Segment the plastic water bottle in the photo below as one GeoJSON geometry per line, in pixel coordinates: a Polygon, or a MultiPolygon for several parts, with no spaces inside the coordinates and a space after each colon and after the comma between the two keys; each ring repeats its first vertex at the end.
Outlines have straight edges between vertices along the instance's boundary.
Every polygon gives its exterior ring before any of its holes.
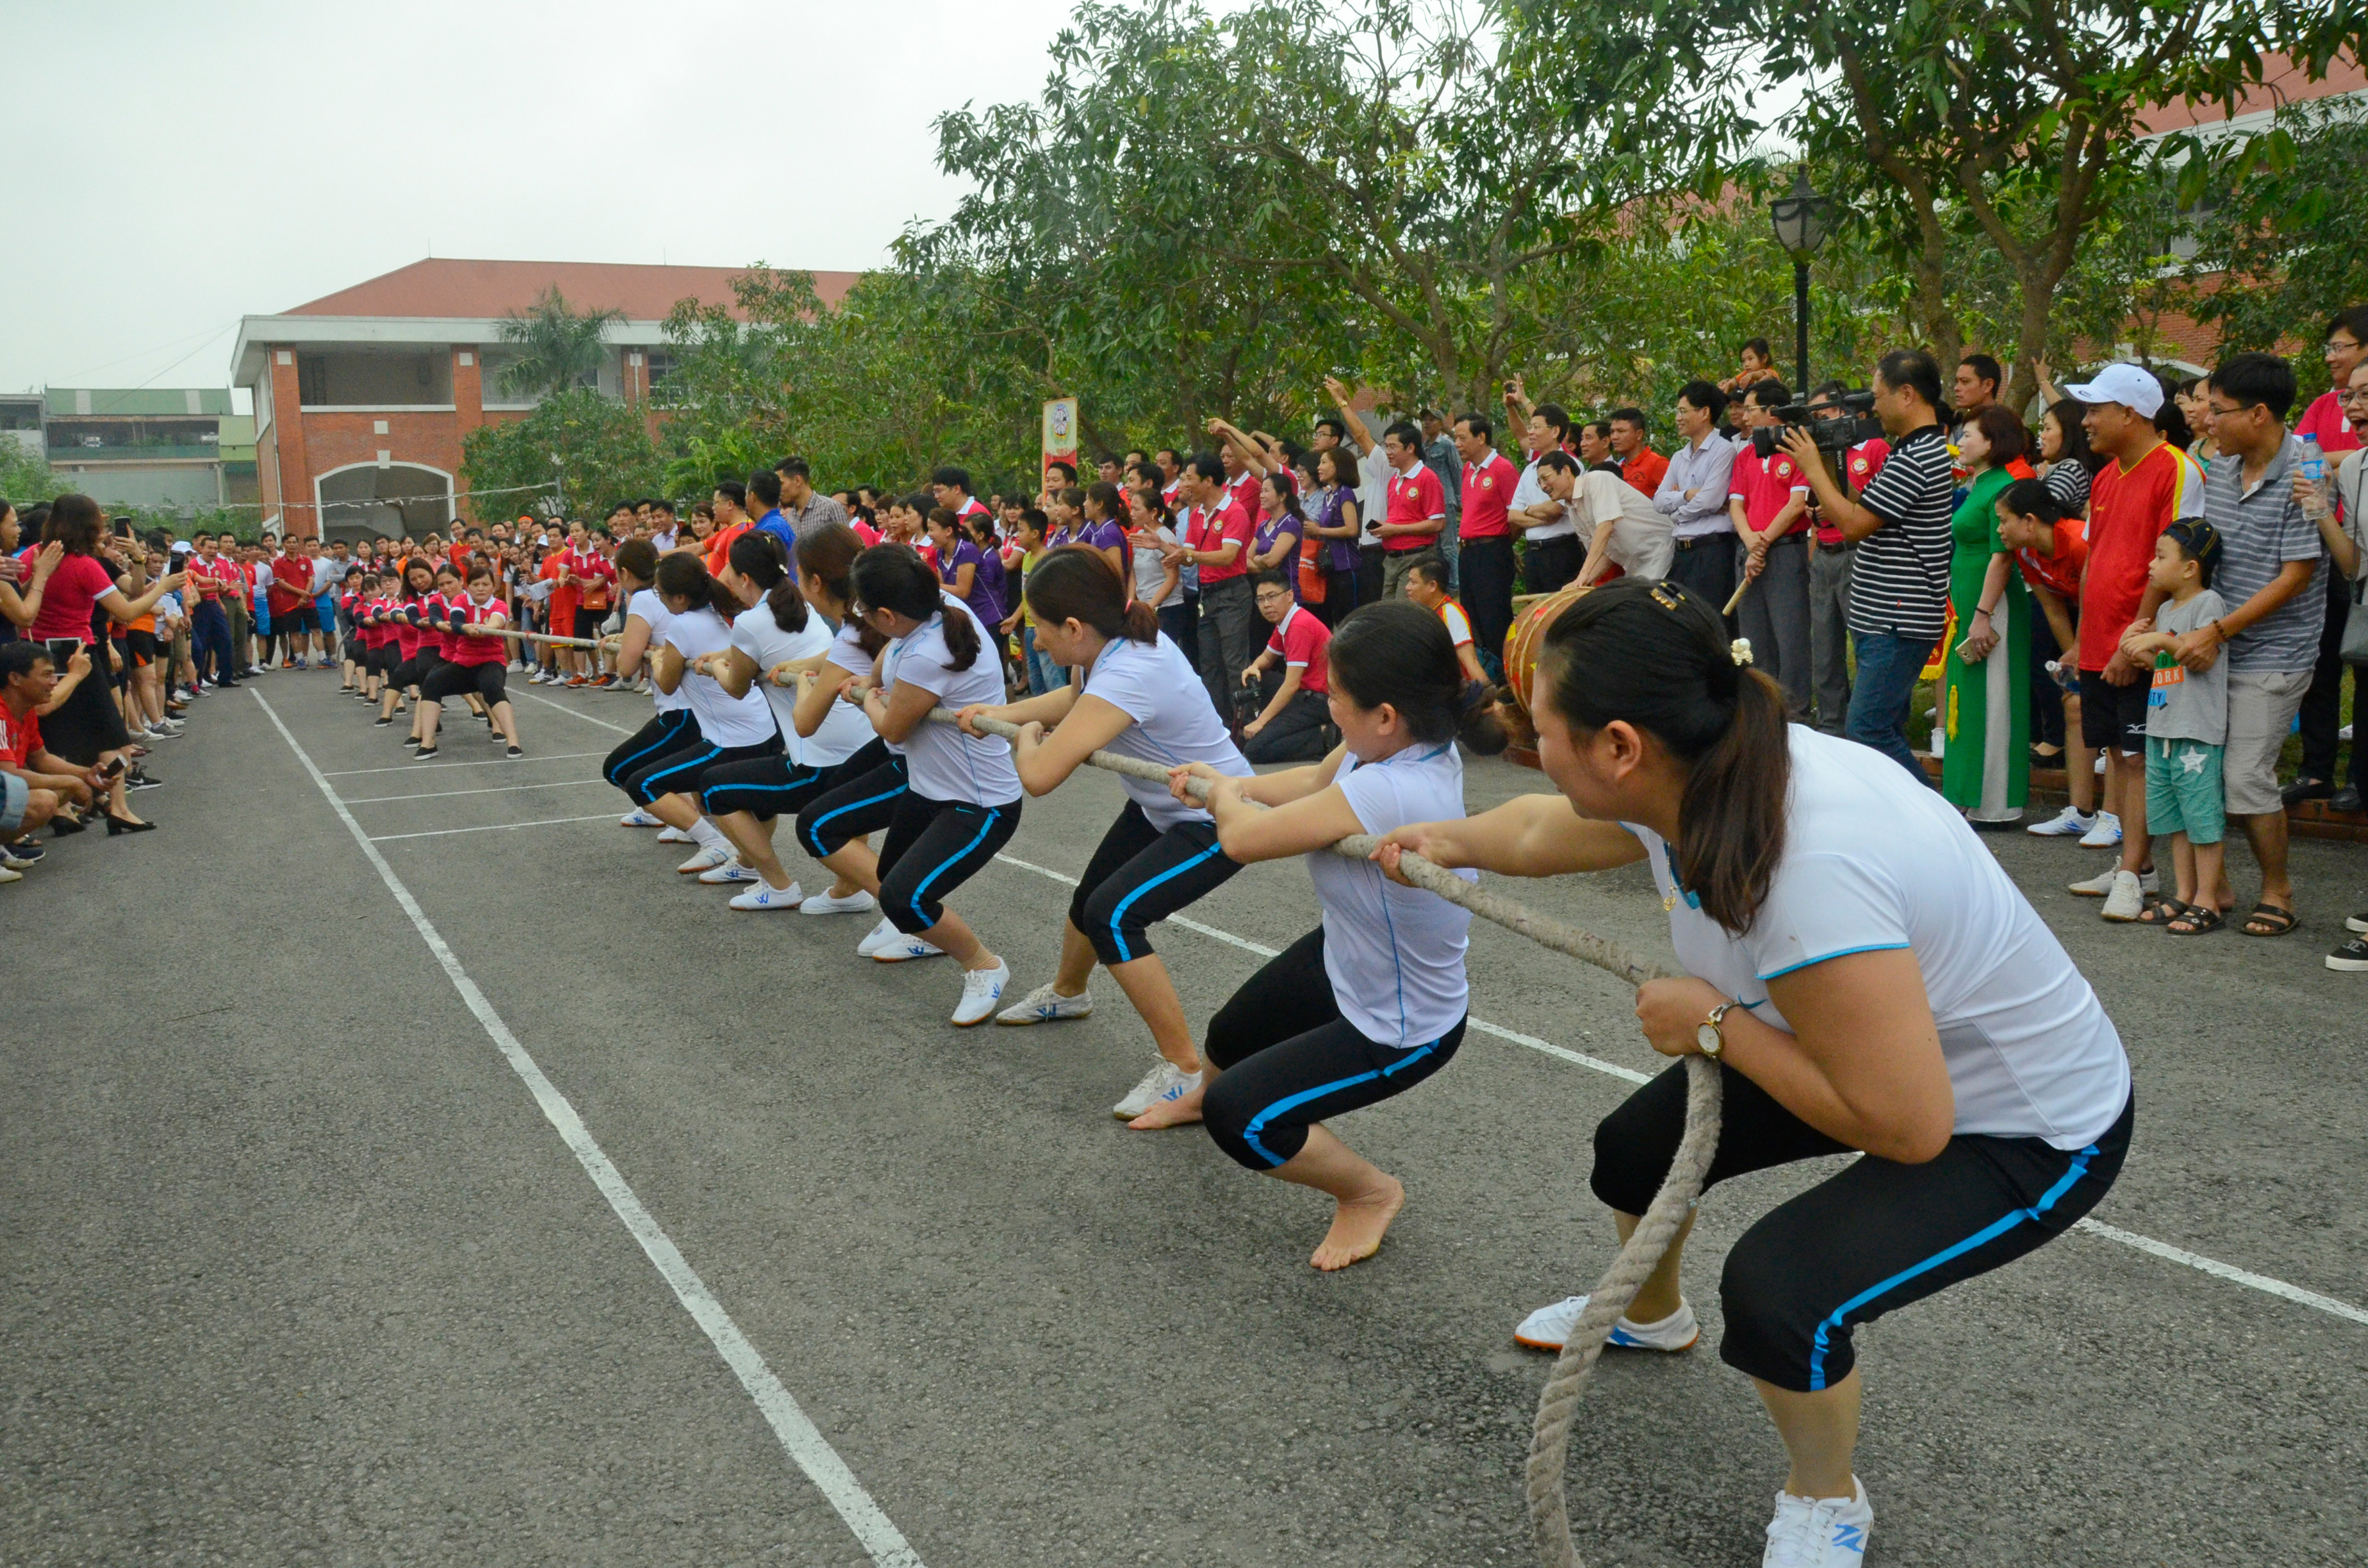
{"type": "Polygon", "coordinates": [[[2304,479],[2315,486],[2323,484],[2325,476],[2325,459],[2318,437],[2314,434],[2305,434],[2302,438],[2301,473],[2304,479]]]}

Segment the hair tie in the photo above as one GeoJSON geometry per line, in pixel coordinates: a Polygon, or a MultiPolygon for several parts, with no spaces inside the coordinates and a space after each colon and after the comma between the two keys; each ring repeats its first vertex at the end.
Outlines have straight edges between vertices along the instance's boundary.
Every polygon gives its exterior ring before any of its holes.
{"type": "Polygon", "coordinates": [[[1752,647],[1748,638],[1736,638],[1728,644],[1728,652],[1732,664],[1738,668],[1751,666],[1754,662],[1752,647]]]}

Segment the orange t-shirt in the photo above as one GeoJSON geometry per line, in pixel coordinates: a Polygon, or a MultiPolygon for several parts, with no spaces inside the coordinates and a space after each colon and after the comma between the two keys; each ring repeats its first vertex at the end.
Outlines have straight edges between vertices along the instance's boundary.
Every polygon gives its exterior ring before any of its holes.
{"type": "Polygon", "coordinates": [[[709,541],[705,557],[706,567],[711,575],[718,575],[728,562],[728,553],[732,543],[753,526],[748,521],[743,520],[717,533],[709,541]]]}

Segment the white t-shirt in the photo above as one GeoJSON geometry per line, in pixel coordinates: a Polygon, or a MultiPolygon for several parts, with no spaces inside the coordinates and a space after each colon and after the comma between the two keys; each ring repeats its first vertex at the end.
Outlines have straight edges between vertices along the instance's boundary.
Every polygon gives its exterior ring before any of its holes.
{"type": "MultiPolygon", "coordinates": [[[[941,597],[941,613],[909,634],[890,643],[881,658],[881,687],[892,696],[897,683],[911,684],[936,696],[939,705],[954,710],[972,704],[998,704],[1006,700],[1002,672],[990,638],[965,604],[950,597],[941,597]],[[957,614],[968,618],[979,635],[979,652],[967,670],[953,669],[943,634],[944,617],[957,614]]],[[[1022,793],[1008,744],[1000,738],[970,736],[953,726],[922,720],[894,750],[907,757],[909,789],[926,800],[998,806],[1018,800],[1022,793]]]]}
{"type": "Polygon", "coordinates": [[[1383,540],[1372,531],[1375,525],[1387,521],[1388,485],[1395,472],[1386,458],[1382,442],[1378,438],[1373,446],[1358,457],[1360,530],[1356,543],[1361,548],[1382,549],[1383,540]]]}
{"type": "MultiPolygon", "coordinates": [[[[1081,695],[1099,699],[1123,710],[1134,722],[1105,749],[1167,767],[1201,761],[1231,777],[1251,777],[1255,772],[1236,748],[1195,669],[1164,632],[1150,645],[1121,637],[1108,641],[1086,676],[1081,695]]],[[[1178,801],[1165,785],[1121,775],[1119,781],[1154,826],[1163,831],[1183,823],[1211,821],[1205,810],[1178,801]]]]}
{"type": "MultiPolygon", "coordinates": [[[[770,708],[792,764],[810,761],[804,754],[809,744],[797,735],[794,724],[795,688],[774,685],[768,677],[768,672],[781,662],[809,658],[825,653],[830,646],[834,629],[809,609],[803,625],[797,632],[781,630],[768,604],[760,602],[734,619],[730,638],[731,645],[755,662],[757,671],[750,688],[761,695],[770,708]]],[[[819,740],[825,732],[819,728],[815,738],[819,740]]]]}
{"type": "MultiPolygon", "coordinates": [[[[1468,1013],[1468,984],[1464,961],[1471,915],[1436,894],[1389,881],[1371,861],[1350,861],[1324,848],[1304,858],[1324,913],[1326,971],[1343,1017],[1369,1039],[1403,1049],[1425,1046],[1440,1039],[1468,1013]]],[[[1452,741],[1437,746],[1417,743],[1376,764],[1360,766],[1353,752],[1345,756],[1336,779],[1366,833],[1383,835],[1409,823],[1463,818],[1463,763],[1452,741]]],[[[1456,870],[1461,880],[1477,882],[1476,870],[1456,870]]]]}
{"type": "MultiPolygon", "coordinates": [[[[686,669],[677,689],[687,696],[703,739],[715,745],[729,748],[759,745],[778,733],[770,709],[756,686],[735,700],[712,677],[686,669]]],[[[732,630],[713,609],[702,607],[670,618],[664,641],[682,653],[686,662],[731,646],[732,630]]]]}
{"type": "MultiPolygon", "coordinates": [[[[1509,503],[1511,509],[1523,510],[1549,504],[1553,499],[1543,487],[1538,462],[1533,460],[1524,468],[1509,503]]],[[[1521,530],[1520,538],[1533,541],[1573,535],[1577,530],[1568,504],[1565,504],[1562,515],[1550,523],[1521,530]]]]}
{"type": "Polygon", "coordinates": [[[2056,1149],[2080,1149],[2110,1129],[2130,1096],[2132,1078],[2121,1040],[2092,989],[1987,847],[1941,796],[1895,767],[1877,767],[1864,747],[1795,724],[1790,729],[1793,768],[1784,847],[1770,892],[1748,933],[1735,937],[1708,917],[1677,882],[1669,846],[1647,827],[1622,824],[1641,840],[1669,913],[1673,945],[1686,970],[1748,1005],[1763,1021],[1790,1029],[1766,992],[1766,981],[1831,958],[1870,950],[1910,949],[1920,968],[1955,1096],[1954,1132],[2042,1139],[2056,1149]]]}
{"type": "MultiPolygon", "coordinates": [[[[673,617],[655,590],[645,588],[635,592],[628,601],[627,615],[643,619],[650,630],[648,649],[644,655],[644,663],[665,639],[673,617]]],[[[673,694],[663,691],[653,682],[650,687],[657,711],[664,713],[689,708],[689,700],[685,686],[680,684],[673,694]]],[[[551,585],[546,580],[529,585],[527,592],[529,597],[545,597],[551,585]],[[538,597],[533,590],[538,587],[546,591],[538,597]]]]}
{"type": "MultiPolygon", "coordinates": [[[[1167,598],[1154,603],[1152,597],[1159,588],[1166,574],[1166,563],[1157,551],[1139,545],[1132,551],[1135,596],[1142,602],[1153,604],[1155,610],[1183,603],[1182,578],[1180,572],[1167,598]]],[[[1171,544],[1176,542],[1173,531],[1162,525],[1152,529],[1156,540],[1171,544]]]]}

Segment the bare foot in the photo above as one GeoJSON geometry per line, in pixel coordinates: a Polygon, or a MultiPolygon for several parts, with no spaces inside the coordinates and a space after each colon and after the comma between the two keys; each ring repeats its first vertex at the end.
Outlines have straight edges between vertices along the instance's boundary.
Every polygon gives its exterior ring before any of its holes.
{"type": "Polygon", "coordinates": [[[1201,1105],[1206,1086],[1205,1083],[1171,1101],[1156,1103],[1143,1114],[1126,1124],[1131,1130],[1146,1131],[1196,1123],[1202,1120],[1201,1105]]]}
{"type": "Polygon", "coordinates": [[[1310,1260],[1315,1267],[1326,1272],[1340,1270],[1374,1255],[1387,1229],[1405,1203],[1405,1189],[1395,1178],[1383,1175],[1383,1186],[1368,1196],[1338,1200],[1334,1222],[1310,1260]]]}

